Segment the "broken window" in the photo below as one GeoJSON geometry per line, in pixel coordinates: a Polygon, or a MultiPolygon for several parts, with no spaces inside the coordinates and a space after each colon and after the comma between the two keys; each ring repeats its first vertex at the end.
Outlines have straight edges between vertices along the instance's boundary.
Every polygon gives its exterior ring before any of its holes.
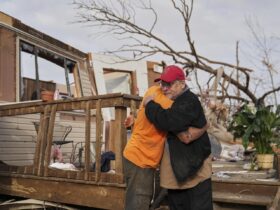
{"type": "Polygon", "coordinates": [[[76,62],[62,56],[54,53],[47,50],[31,44],[24,41],[20,41],[20,101],[35,100],[40,99],[40,91],[45,90],[53,91],[58,90],[61,97],[73,97],[75,92],[75,85],[73,73],[75,68],[76,62]]]}

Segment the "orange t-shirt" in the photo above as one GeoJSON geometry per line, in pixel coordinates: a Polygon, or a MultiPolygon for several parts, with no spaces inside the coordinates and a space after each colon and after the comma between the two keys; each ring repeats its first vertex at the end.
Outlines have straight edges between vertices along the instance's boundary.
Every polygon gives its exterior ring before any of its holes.
{"type": "MultiPolygon", "coordinates": [[[[130,140],[128,141],[123,153],[124,157],[136,165],[143,168],[156,168],[159,164],[163,153],[166,134],[166,132],[161,131],[156,128],[146,117],[145,113],[145,109],[142,102],[140,108],[137,114],[137,117],[134,124],[134,128],[130,140]]],[[[155,98],[154,101],[160,104],[164,109],[171,107],[173,101],[166,97],[162,92],[159,86],[153,86],[147,90],[144,97],[150,95],[155,94],[155,98]]]]}

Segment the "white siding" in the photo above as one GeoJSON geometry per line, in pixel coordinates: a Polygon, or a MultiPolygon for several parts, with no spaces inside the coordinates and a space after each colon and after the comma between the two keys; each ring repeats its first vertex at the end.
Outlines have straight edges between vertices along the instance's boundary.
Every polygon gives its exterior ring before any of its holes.
{"type": "MultiPolygon", "coordinates": [[[[14,165],[32,165],[35,151],[37,137],[37,133],[32,122],[39,121],[39,114],[30,114],[26,115],[7,117],[0,117],[0,160],[7,164],[14,165]]],[[[70,125],[72,126],[72,130],[65,140],[69,141],[74,141],[74,146],[79,142],[85,142],[85,123],[83,120],[79,120],[71,119],[73,120],[63,119],[58,112],[56,117],[54,133],[53,140],[60,140],[63,135],[65,126],[70,125]]],[[[73,148],[71,143],[60,146],[63,154],[64,161],[69,163],[73,148]]],[[[91,128],[91,141],[94,143],[95,139],[96,129],[95,122],[93,120],[91,128]]],[[[76,155],[80,146],[79,143],[77,146],[76,155]]]]}

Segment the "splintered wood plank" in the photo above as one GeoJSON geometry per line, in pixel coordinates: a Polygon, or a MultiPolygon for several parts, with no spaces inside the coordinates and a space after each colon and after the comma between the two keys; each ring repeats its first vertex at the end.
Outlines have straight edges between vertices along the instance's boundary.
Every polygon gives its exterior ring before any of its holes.
{"type": "Polygon", "coordinates": [[[47,138],[47,142],[45,155],[44,159],[45,161],[44,172],[44,176],[47,176],[48,174],[48,167],[50,163],[52,145],[52,141],[54,129],[54,127],[56,115],[57,104],[56,104],[52,106],[50,116],[48,129],[47,138]]]}
{"type": "Polygon", "coordinates": [[[84,176],[84,171],[75,171],[59,169],[54,168],[50,167],[48,170],[48,177],[53,177],[71,179],[77,179],[78,173],[82,173],[83,175],[83,176],[80,176],[79,179],[84,180],[84,176]]]}
{"type": "Polygon", "coordinates": [[[243,194],[245,195],[235,194],[230,192],[226,193],[217,192],[213,192],[213,199],[215,202],[228,203],[246,204],[264,206],[268,206],[271,202],[272,204],[273,199],[271,196],[261,195],[253,195],[243,194]]]}
{"type": "Polygon", "coordinates": [[[83,92],[81,86],[80,74],[79,73],[78,63],[75,63],[73,70],[74,81],[76,81],[76,86],[75,84],[76,92],[77,95],[73,97],[81,97],[83,92]]]}
{"type": "Polygon", "coordinates": [[[115,123],[115,130],[114,128],[115,134],[114,133],[115,139],[115,148],[116,170],[116,174],[123,174],[123,170],[122,153],[124,149],[126,143],[127,137],[126,129],[123,122],[126,118],[127,114],[127,111],[125,107],[116,107],[115,110],[115,121],[119,123],[115,123]]]}
{"type": "Polygon", "coordinates": [[[88,180],[89,177],[88,174],[89,173],[91,164],[90,163],[90,140],[91,132],[90,134],[91,128],[91,111],[90,107],[91,103],[89,100],[86,104],[86,108],[85,113],[86,111],[85,128],[85,180],[88,180]]]}
{"type": "Polygon", "coordinates": [[[241,182],[228,180],[226,181],[218,181],[214,179],[212,180],[213,198],[213,202],[230,203],[234,203],[254,205],[267,206],[271,204],[276,194],[278,188],[279,182],[270,183],[254,182],[256,183],[251,182],[245,183],[246,181],[241,182]]]}
{"type": "Polygon", "coordinates": [[[34,159],[34,172],[32,173],[36,174],[37,174],[37,173],[39,166],[39,159],[40,157],[42,136],[43,130],[44,114],[41,114],[40,117],[40,124],[38,132],[36,145],[34,159]]]}
{"type": "Polygon", "coordinates": [[[101,166],[101,145],[103,130],[103,123],[101,107],[102,109],[102,102],[100,98],[97,102],[96,107],[96,139],[95,150],[96,154],[95,161],[95,169],[96,177],[95,175],[96,180],[94,181],[98,182],[100,180],[101,166]]]}
{"type": "Polygon", "coordinates": [[[42,123],[42,127],[40,124],[39,132],[41,128],[41,130],[40,135],[38,135],[40,139],[40,146],[39,159],[37,175],[39,176],[43,176],[44,164],[45,152],[47,143],[47,139],[49,123],[50,113],[51,109],[51,105],[47,105],[44,110],[44,113],[42,123]]]}
{"type": "Polygon", "coordinates": [[[1,176],[0,181],[0,194],[8,194],[10,195],[36,199],[41,200],[78,205],[104,209],[119,210],[123,210],[124,208],[125,186],[119,186],[96,184],[88,182],[85,183],[79,180],[67,181],[66,183],[65,179],[61,179],[49,177],[48,178],[42,177],[37,177],[31,176],[27,178],[19,177],[13,177],[1,176]]]}
{"type": "Polygon", "coordinates": [[[8,116],[19,115],[30,114],[43,112],[44,107],[40,106],[36,106],[38,107],[23,107],[11,109],[0,111],[0,115],[3,116],[8,116]]]}
{"type": "Polygon", "coordinates": [[[128,95],[124,95],[119,93],[113,93],[115,94],[110,94],[95,96],[89,96],[80,98],[76,98],[64,100],[57,100],[50,102],[41,102],[41,101],[26,103],[19,103],[7,105],[0,105],[0,117],[5,116],[21,115],[28,114],[32,114],[44,112],[45,106],[57,104],[57,111],[69,111],[75,109],[86,109],[86,101],[91,101],[91,109],[96,109],[96,104],[97,100],[102,99],[102,104],[103,108],[108,107],[121,106],[130,107],[130,100],[135,98],[139,99],[139,97],[133,97],[128,95]]]}

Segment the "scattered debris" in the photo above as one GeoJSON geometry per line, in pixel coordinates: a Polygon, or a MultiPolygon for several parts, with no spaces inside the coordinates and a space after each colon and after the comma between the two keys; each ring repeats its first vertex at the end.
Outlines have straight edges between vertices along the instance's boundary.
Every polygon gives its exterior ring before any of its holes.
{"type": "Polygon", "coordinates": [[[79,210],[76,208],[70,207],[62,204],[51,202],[42,201],[33,199],[28,199],[24,200],[16,201],[13,199],[11,200],[9,200],[2,203],[0,203],[0,209],[6,209],[8,208],[10,210],[21,210],[40,209],[44,209],[51,208],[55,207],[56,209],[67,210],[79,210]]]}

